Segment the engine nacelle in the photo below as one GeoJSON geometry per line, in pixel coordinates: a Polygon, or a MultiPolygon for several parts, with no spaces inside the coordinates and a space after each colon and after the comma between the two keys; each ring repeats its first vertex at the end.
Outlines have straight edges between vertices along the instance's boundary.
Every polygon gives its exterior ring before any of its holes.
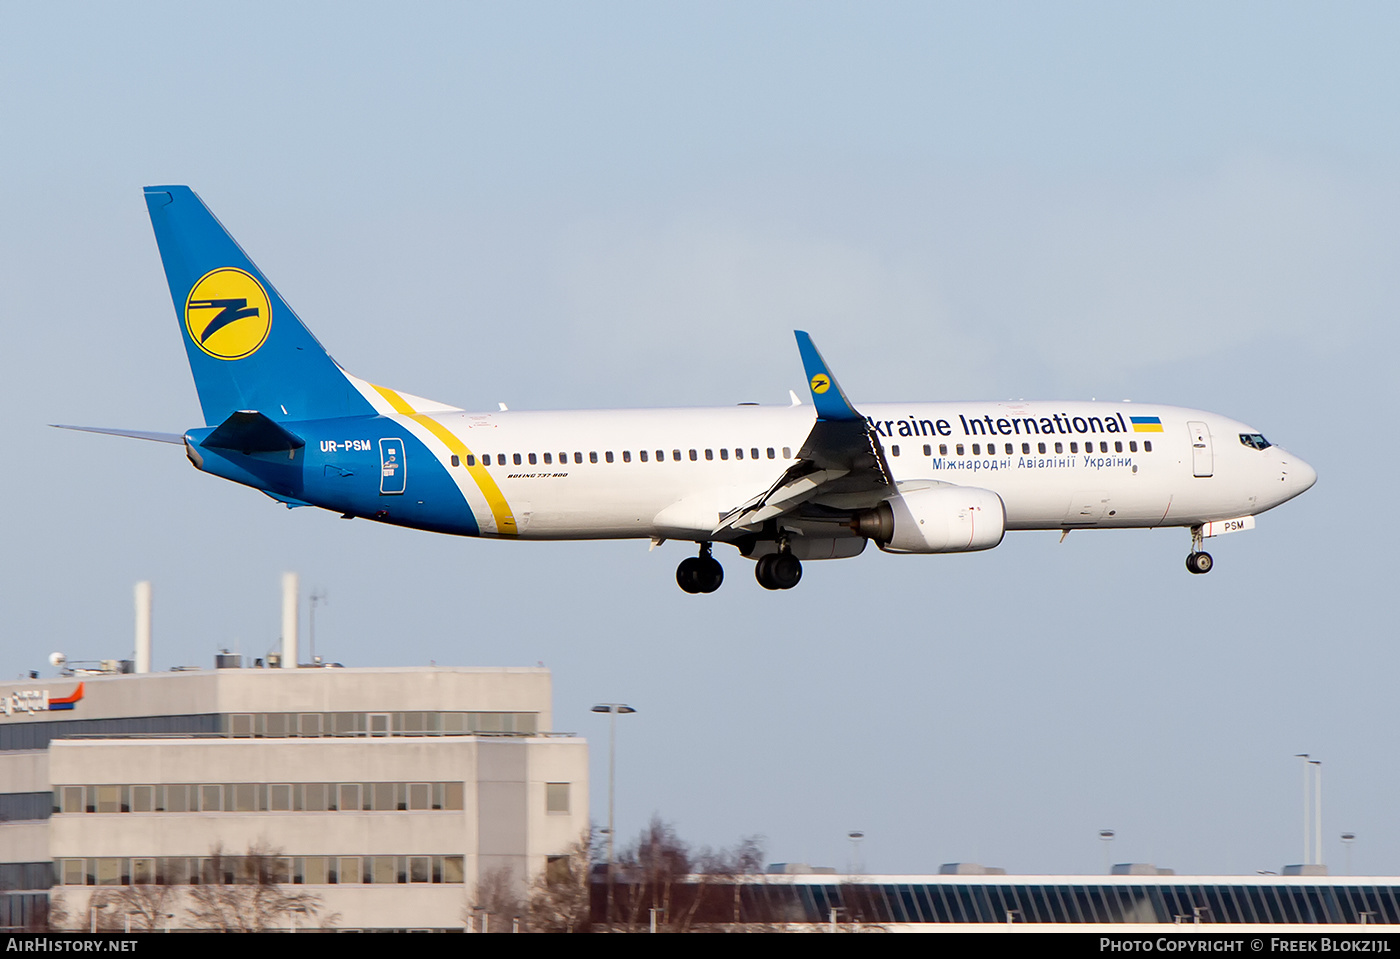
{"type": "Polygon", "coordinates": [[[874,541],[885,551],[904,553],[935,553],[977,551],[995,547],[1001,542],[1005,531],[1005,507],[999,495],[987,489],[952,486],[938,486],[904,491],[874,508],[857,514],[851,524],[853,531],[874,541]]]}

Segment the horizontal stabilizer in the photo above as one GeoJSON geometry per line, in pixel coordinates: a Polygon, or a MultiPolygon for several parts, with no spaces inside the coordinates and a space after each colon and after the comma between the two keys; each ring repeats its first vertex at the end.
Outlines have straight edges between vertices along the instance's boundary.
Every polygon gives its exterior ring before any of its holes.
{"type": "Polygon", "coordinates": [[[237,411],[232,414],[209,435],[200,445],[208,448],[221,449],[244,453],[263,453],[292,451],[304,447],[305,441],[285,429],[263,414],[255,411],[237,411]]]}
{"type": "Polygon", "coordinates": [[[64,429],[97,433],[179,445],[183,444],[183,434],[103,428],[58,424],[51,424],[52,427],[64,429]]]}

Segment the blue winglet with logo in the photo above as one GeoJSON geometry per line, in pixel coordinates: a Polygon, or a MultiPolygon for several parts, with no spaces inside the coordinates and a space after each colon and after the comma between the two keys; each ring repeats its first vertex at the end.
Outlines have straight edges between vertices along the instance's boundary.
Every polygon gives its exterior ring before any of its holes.
{"type": "Polygon", "coordinates": [[[185,185],[145,187],[145,197],[206,424],[221,424],[237,411],[256,411],[275,421],[319,419],[373,413],[372,408],[256,266],[195,193],[185,185]]]}
{"type": "Polygon", "coordinates": [[[832,422],[859,421],[864,419],[850,403],[809,335],[803,331],[794,331],[812,397],[819,419],[832,422]]]}

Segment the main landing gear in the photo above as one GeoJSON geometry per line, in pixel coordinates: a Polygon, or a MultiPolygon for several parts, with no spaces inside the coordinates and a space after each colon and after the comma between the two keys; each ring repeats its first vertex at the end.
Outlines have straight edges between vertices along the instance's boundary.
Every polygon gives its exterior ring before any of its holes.
{"type": "Polygon", "coordinates": [[[1191,528],[1192,540],[1192,550],[1186,558],[1186,567],[1192,574],[1204,574],[1210,572],[1213,567],[1213,559],[1211,555],[1201,549],[1203,542],[1202,527],[1196,526],[1191,528]]]}
{"type": "Polygon", "coordinates": [[[756,578],[760,585],[769,590],[783,590],[790,589],[797,585],[802,575],[802,567],[800,562],[791,552],[785,551],[767,554],[760,557],[756,564],[756,578]]]}
{"type": "Polygon", "coordinates": [[[711,593],[718,589],[722,583],[724,576],[721,564],[711,556],[711,543],[703,543],[701,547],[699,556],[686,558],[678,566],[676,575],[678,586],[687,593],[711,593]]]}

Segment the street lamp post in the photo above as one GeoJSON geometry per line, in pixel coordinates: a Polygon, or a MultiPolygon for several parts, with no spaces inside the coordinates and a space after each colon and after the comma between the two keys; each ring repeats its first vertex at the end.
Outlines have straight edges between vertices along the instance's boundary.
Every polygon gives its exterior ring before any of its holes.
{"type": "Polygon", "coordinates": [[[1310,758],[1309,754],[1295,754],[1295,758],[1303,759],[1303,776],[1302,787],[1303,809],[1303,855],[1302,864],[1310,864],[1311,850],[1310,834],[1309,781],[1309,767],[1310,758]]]}
{"type": "Polygon", "coordinates": [[[619,714],[632,714],[637,711],[628,705],[617,703],[595,704],[590,710],[595,713],[608,713],[610,718],[609,771],[608,858],[607,887],[607,921],[611,927],[613,908],[613,889],[615,862],[615,822],[614,817],[616,719],[619,714]]]}
{"type": "Polygon", "coordinates": [[[1105,875],[1111,873],[1111,867],[1109,845],[1116,835],[1115,831],[1111,829],[1104,829],[1099,832],[1098,837],[1104,844],[1105,875]]]}
{"type": "Polygon", "coordinates": [[[1315,791],[1314,810],[1314,831],[1315,863],[1322,866],[1323,861],[1321,831],[1322,816],[1321,812],[1322,792],[1322,776],[1321,761],[1310,760],[1309,764],[1315,767],[1314,780],[1315,791]]]}

